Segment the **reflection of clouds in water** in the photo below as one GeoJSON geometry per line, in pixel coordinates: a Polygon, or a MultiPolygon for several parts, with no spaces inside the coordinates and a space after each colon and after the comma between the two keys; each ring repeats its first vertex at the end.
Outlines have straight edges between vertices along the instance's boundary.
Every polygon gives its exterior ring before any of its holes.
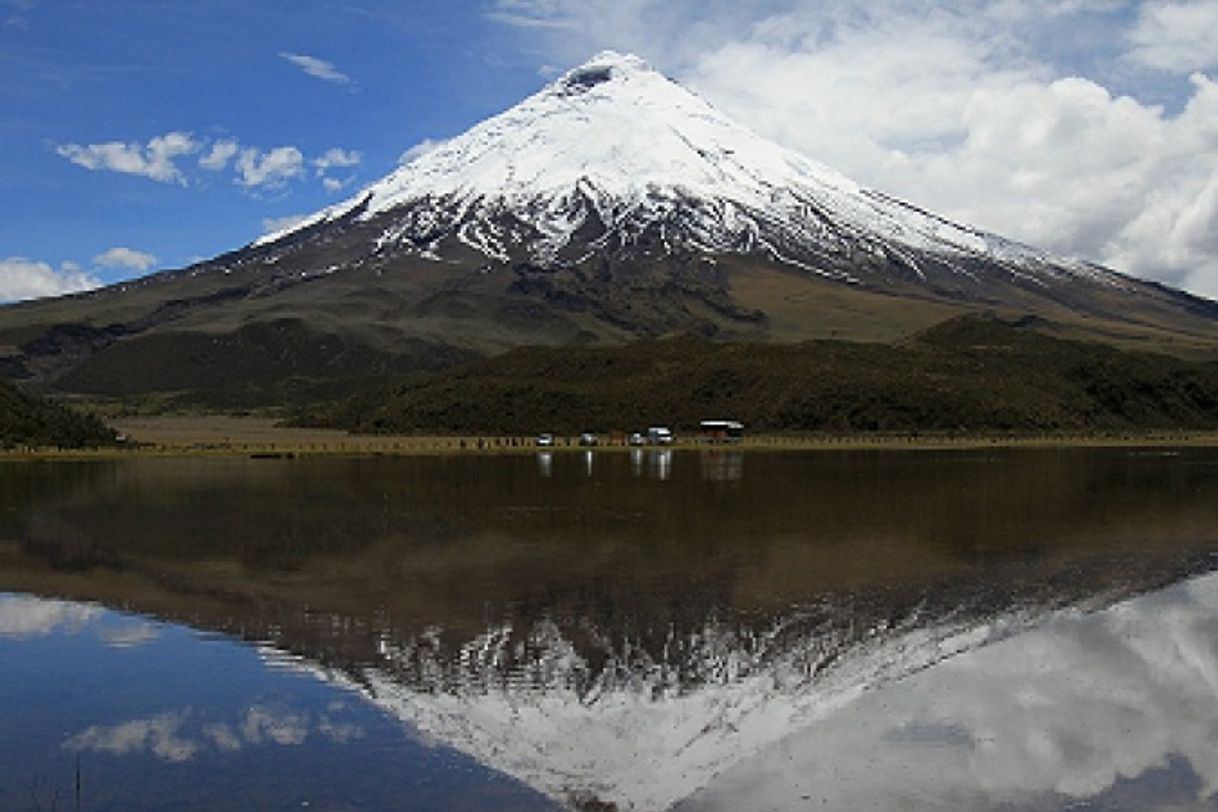
{"type": "Polygon", "coordinates": [[[164,761],[183,763],[207,752],[235,753],[249,746],[271,745],[296,746],[304,744],[310,735],[318,735],[340,745],[365,736],[362,726],[335,718],[346,706],[334,707],[332,703],[313,723],[309,712],[259,705],[250,706],[234,724],[212,722],[193,727],[190,711],[162,714],[148,718],[128,721],[116,725],[91,727],[69,738],[63,745],[66,749],[123,755],[148,753],[164,761]]]}
{"type": "Polygon", "coordinates": [[[15,595],[0,595],[0,638],[22,639],[48,635],[57,632],[76,633],[87,624],[102,615],[103,611],[97,607],[83,604],[15,595]]]}
{"type": "Polygon", "coordinates": [[[98,638],[106,645],[112,648],[121,649],[135,648],[156,640],[161,634],[155,625],[144,622],[133,622],[133,623],[116,626],[106,626],[97,630],[98,638]]]}
{"type": "Polygon", "coordinates": [[[162,760],[173,762],[181,762],[191,760],[199,750],[199,744],[180,737],[180,729],[189,712],[184,712],[178,714],[168,713],[145,719],[133,720],[109,727],[97,726],[91,727],[70,738],[64,745],[68,749],[76,751],[86,750],[121,755],[150,752],[162,760]]]}
{"type": "Polygon", "coordinates": [[[328,716],[323,716],[319,721],[317,729],[323,735],[340,744],[349,742],[363,737],[365,732],[361,726],[337,721],[328,716]]]}
{"type": "Polygon", "coordinates": [[[266,740],[282,745],[298,745],[304,742],[308,735],[307,717],[289,711],[277,710],[256,705],[247,711],[241,730],[244,740],[251,744],[259,744],[266,740]]]}
{"type": "Polygon", "coordinates": [[[1212,807],[1218,790],[1218,576],[1213,575],[1088,616],[1067,614],[1034,631],[952,660],[895,686],[874,692],[853,706],[734,767],[687,805],[690,809],[793,808],[808,804],[803,795],[834,808],[939,808],[950,798],[957,809],[1012,804],[1058,808],[1091,800],[1106,808],[1145,808],[1145,798],[1137,796],[1139,779],[1156,784],[1156,802],[1170,795],[1185,808],[1212,807]]]}
{"type": "Polygon", "coordinates": [[[221,752],[233,752],[241,750],[243,745],[241,740],[229,725],[222,723],[212,723],[203,726],[202,734],[221,752]]]}
{"type": "Polygon", "coordinates": [[[142,620],[117,618],[99,607],[87,604],[20,595],[0,595],[0,638],[20,640],[57,634],[76,634],[93,624],[99,641],[112,648],[134,648],[153,641],[160,635],[156,625],[142,620]]]}

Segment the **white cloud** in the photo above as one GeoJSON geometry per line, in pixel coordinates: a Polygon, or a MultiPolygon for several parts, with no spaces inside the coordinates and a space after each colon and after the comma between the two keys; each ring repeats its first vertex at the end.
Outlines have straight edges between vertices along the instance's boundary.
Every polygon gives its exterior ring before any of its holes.
{"type": "Polygon", "coordinates": [[[347,182],[326,176],[322,181],[325,189],[329,192],[336,192],[342,190],[347,184],[347,182]]]}
{"type": "Polygon", "coordinates": [[[98,267],[105,268],[120,268],[140,272],[144,272],[155,266],[158,261],[157,256],[126,247],[114,247],[94,257],[93,264],[98,267]]]}
{"type": "Polygon", "coordinates": [[[161,182],[186,184],[186,179],[174,162],[176,158],[196,152],[203,146],[185,132],[171,132],[152,138],[145,146],[137,143],[111,142],[84,145],[66,144],[57,146],[55,151],[75,164],[91,170],[106,170],[145,177],[161,182]]]}
{"type": "Polygon", "coordinates": [[[331,148],[322,155],[312,161],[312,165],[316,168],[317,175],[322,177],[330,168],[347,168],[358,166],[362,160],[362,154],[355,150],[344,150],[340,148],[331,148]]]}
{"type": "Polygon", "coordinates": [[[61,295],[89,290],[101,286],[100,280],[71,263],[65,263],[57,270],[48,263],[20,257],[0,258],[0,301],[16,301],[61,295]]]}
{"type": "Polygon", "coordinates": [[[720,0],[500,0],[496,13],[563,26],[560,34],[544,27],[515,27],[546,60],[571,65],[604,47],[638,52],[743,123],[864,183],[966,223],[1066,255],[1081,257],[1214,297],[1218,290],[1218,91],[1204,74],[1167,76],[1142,64],[1182,71],[1213,64],[1218,57],[1218,0],[1184,3],[1082,2],[1078,0],[924,0],[914,3],[880,0],[866,4],[843,0],[731,3],[720,0]],[[1188,101],[1180,110],[1112,91],[1112,77],[1124,77],[1132,88],[1152,85],[1188,101]],[[1060,47],[1063,36],[1083,43],[1077,49],[1060,47]]]}
{"type": "Polygon", "coordinates": [[[262,235],[266,235],[293,228],[308,219],[309,214],[296,214],[270,218],[264,218],[261,223],[262,231],[262,235]]]}
{"type": "Polygon", "coordinates": [[[334,64],[319,58],[307,55],[282,52],[278,56],[295,65],[308,75],[321,80],[338,84],[347,84],[351,83],[350,77],[338,70],[334,64]]]}
{"type": "Polygon", "coordinates": [[[241,150],[235,164],[238,175],[237,184],[247,188],[280,188],[288,181],[304,174],[304,159],[300,150],[293,146],[283,146],[264,152],[251,148],[241,150]]]}
{"type": "Polygon", "coordinates": [[[233,140],[221,140],[213,143],[210,150],[199,160],[199,166],[210,171],[220,171],[226,168],[231,160],[235,157],[239,150],[239,143],[233,140]]]}
{"type": "Polygon", "coordinates": [[[442,147],[446,142],[445,140],[425,139],[425,140],[407,149],[399,157],[398,162],[401,166],[407,164],[442,147]]]}
{"type": "Polygon", "coordinates": [[[28,15],[36,6],[35,0],[5,0],[3,5],[8,8],[0,13],[4,13],[3,23],[7,26],[17,29],[28,29],[28,15]]]}
{"type": "Polygon", "coordinates": [[[1132,45],[1131,57],[1143,65],[1164,70],[1185,72],[1211,68],[1218,65],[1218,0],[1201,0],[1197,2],[1151,2],[1142,6],[1137,24],[1129,35],[1132,45]]]}

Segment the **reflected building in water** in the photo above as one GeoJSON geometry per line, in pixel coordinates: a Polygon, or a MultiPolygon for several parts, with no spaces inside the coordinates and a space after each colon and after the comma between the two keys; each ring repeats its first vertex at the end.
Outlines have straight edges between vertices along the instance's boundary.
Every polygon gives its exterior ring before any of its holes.
{"type": "Polygon", "coordinates": [[[711,482],[727,483],[740,481],[743,477],[744,463],[744,453],[739,451],[708,450],[700,452],[700,466],[702,479],[711,482]]]}

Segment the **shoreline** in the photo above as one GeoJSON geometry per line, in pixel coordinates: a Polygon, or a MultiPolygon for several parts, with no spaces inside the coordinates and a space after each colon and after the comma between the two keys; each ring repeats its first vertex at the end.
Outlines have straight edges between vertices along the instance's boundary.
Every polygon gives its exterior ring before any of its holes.
{"type": "Polygon", "coordinates": [[[1218,431],[1174,431],[1072,432],[1028,434],[1014,432],[842,434],[757,434],[732,443],[682,439],[669,446],[629,446],[617,435],[593,447],[579,446],[576,437],[557,437],[553,447],[537,447],[534,437],[479,435],[352,435],[340,430],[282,427],[271,417],[175,416],[112,421],[116,428],[131,439],[132,444],[113,448],[79,449],[34,448],[0,450],[0,460],[47,460],[167,457],[222,457],[277,458],[327,456],[388,456],[564,453],[591,451],[614,453],[632,450],[775,451],[892,450],[922,451],[1012,448],[1197,447],[1218,446],[1218,431]]]}

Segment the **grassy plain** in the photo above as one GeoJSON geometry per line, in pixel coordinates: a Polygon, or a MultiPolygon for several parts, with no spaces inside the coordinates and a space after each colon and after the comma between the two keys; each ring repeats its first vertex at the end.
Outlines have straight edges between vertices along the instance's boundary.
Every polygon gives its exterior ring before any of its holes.
{"type": "MultiPolygon", "coordinates": [[[[287,427],[271,416],[160,415],[114,419],[110,423],[129,440],[123,447],[104,449],[70,449],[32,448],[0,451],[0,459],[59,459],[161,455],[173,456],[346,455],[401,455],[534,453],[540,449],[562,453],[588,450],[578,445],[578,438],[559,436],[554,448],[538,449],[532,436],[406,434],[358,435],[335,429],[287,427]]],[[[711,446],[687,432],[671,448],[679,450],[698,449],[769,451],[889,449],[922,450],[998,447],[1218,446],[1218,432],[1186,431],[1129,431],[1121,432],[950,432],[875,433],[841,434],[811,432],[749,435],[737,444],[711,446]]],[[[619,452],[629,450],[623,434],[601,437],[597,452],[619,452]]]]}

